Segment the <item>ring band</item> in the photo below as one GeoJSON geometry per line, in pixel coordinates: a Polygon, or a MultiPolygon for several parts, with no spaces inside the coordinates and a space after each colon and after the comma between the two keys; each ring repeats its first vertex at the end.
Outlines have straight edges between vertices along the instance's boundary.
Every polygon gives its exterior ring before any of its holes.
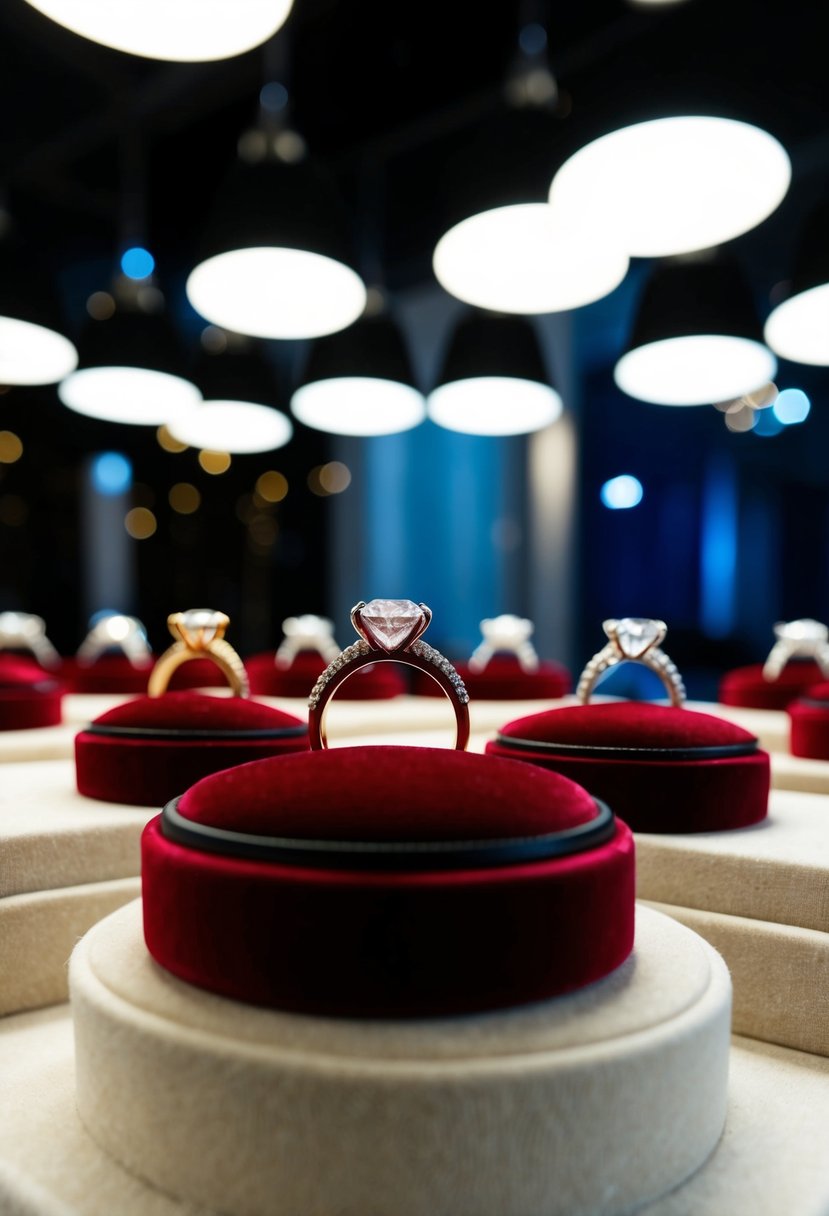
{"type": "Polygon", "coordinates": [[[674,707],[682,707],[686,697],[685,687],[679,672],[672,660],[659,647],[667,633],[667,626],[663,621],[640,618],[624,618],[604,620],[603,628],[609,640],[606,646],[592,657],[582,672],[575,694],[581,703],[587,704],[599,677],[610,668],[624,661],[632,661],[644,665],[660,678],[674,707]]]}
{"type": "Polygon", "coordinates": [[[418,605],[410,601],[374,600],[367,604],[362,600],[352,609],[351,620],[360,639],[344,650],[329,665],[316,682],[309,697],[309,742],[312,750],[320,750],[328,747],[325,725],[326,708],[339,686],[364,666],[380,662],[397,662],[411,666],[428,675],[438,683],[448,698],[455,712],[456,724],[455,749],[464,750],[468,744],[470,729],[468,707],[469,697],[461,677],[445,657],[420,639],[432,618],[431,610],[424,604],[418,605]]]}
{"type": "Polygon", "coordinates": [[[770,682],[776,681],[790,660],[796,657],[812,659],[818,666],[825,678],[829,678],[829,630],[826,625],[811,619],[800,619],[789,622],[778,622],[774,627],[776,640],[763,666],[763,678],[770,682]]]}
{"type": "Polygon", "coordinates": [[[469,672],[477,674],[483,672],[496,653],[503,652],[513,653],[522,671],[529,674],[537,671],[539,667],[539,657],[530,639],[534,629],[533,621],[510,614],[503,614],[497,617],[484,619],[480,623],[482,639],[473,652],[468,662],[469,672]]]}
{"type": "Polygon", "coordinates": [[[241,659],[237,653],[223,637],[230,620],[225,614],[202,609],[171,614],[168,618],[168,626],[176,641],[159,658],[150,675],[148,683],[148,696],[157,697],[166,693],[172,675],[180,665],[194,659],[208,659],[216,665],[225,677],[233,694],[242,697],[249,697],[249,684],[247,674],[241,659]]]}

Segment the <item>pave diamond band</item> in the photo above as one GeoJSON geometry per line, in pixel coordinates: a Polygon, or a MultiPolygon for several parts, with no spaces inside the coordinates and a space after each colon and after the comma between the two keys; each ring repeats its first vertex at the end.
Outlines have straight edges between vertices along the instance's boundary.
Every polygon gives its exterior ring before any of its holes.
{"type": "Polygon", "coordinates": [[[367,604],[362,601],[352,609],[351,619],[361,638],[340,653],[329,665],[316,682],[309,697],[309,740],[312,749],[323,749],[328,746],[325,728],[325,714],[327,706],[340,684],[363,667],[377,662],[392,661],[415,667],[435,680],[450,700],[456,716],[456,749],[465,749],[469,736],[468,694],[462,679],[451,663],[440,652],[420,639],[431,619],[431,612],[426,605],[406,601],[374,600],[367,604]]]}
{"type": "Polygon", "coordinates": [[[589,660],[580,677],[575,695],[581,703],[587,704],[598,680],[604,672],[624,661],[638,662],[647,667],[659,677],[665,687],[672,704],[677,707],[683,705],[686,695],[684,683],[676,666],[660,646],[667,632],[665,622],[644,618],[608,619],[602,624],[609,642],[589,660]]]}
{"type": "Polygon", "coordinates": [[[763,666],[763,676],[768,681],[776,681],[786,666],[792,658],[810,658],[818,665],[824,677],[829,679],[829,630],[826,625],[811,619],[801,619],[789,622],[778,622],[774,627],[776,640],[763,666]]]}

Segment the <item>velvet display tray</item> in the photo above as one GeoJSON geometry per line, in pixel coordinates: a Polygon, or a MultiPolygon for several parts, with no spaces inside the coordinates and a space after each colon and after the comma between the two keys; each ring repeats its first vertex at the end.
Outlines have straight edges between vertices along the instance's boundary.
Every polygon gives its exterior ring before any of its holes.
{"type": "Polygon", "coordinates": [[[788,712],[791,728],[790,749],[793,756],[817,760],[829,761],[829,683],[821,682],[808,690],[804,695],[789,705],[788,712]]]}
{"type": "Polygon", "coordinates": [[[783,710],[772,710],[738,707],[712,702],[687,701],[685,709],[709,714],[733,723],[747,731],[757,738],[760,747],[771,753],[788,753],[790,729],[788,714],[783,710]]]}
{"type": "Polygon", "coordinates": [[[628,1212],[683,1182],[710,1155],[721,1135],[726,1103],[730,985],[723,962],[700,937],[646,908],[637,915],[635,954],[608,977],[566,997],[500,1013],[402,1022],[311,1017],[237,1005],[174,980],[153,965],[142,940],[140,910],[131,905],[96,926],[75,951],[70,969],[77,1052],[77,1107],[83,1123],[99,1146],[134,1176],[186,1201],[249,1216],[285,1213],[392,1213],[396,1216],[514,1216],[628,1212]]]}
{"type": "Polygon", "coordinates": [[[20,732],[59,725],[61,721],[61,706],[63,687],[53,674],[45,672],[39,665],[27,659],[0,653],[0,732],[20,732]]]}
{"type": "Polygon", "coordinates": [[[76,943],[91,926],[121,906],[135,899],[140,891],[139,878],[133,877],[0,898],[0,1017],[64,1001],[68,998],[68,959],[76,943]]]}
{"type": "Polygon", "coordinates": [[[825,796],[772,790],[767,820],[739,830],[683,835],[637,834],[637,893],[640,898],[695,909],[829,933],[829,808],[825,796]]]}
{"type": "MultiPolygon", "coordinates": [[[[531,672],[524,671],[515,657],[496,654],[481,672],[471,671],[467,663],[457,662],[453,664],[463,680],[472,700],[508,701],[558,700],[572,691],[572,675],[562,664],[547,661],[541,662],[536,670],[531,672]]],[[[432,679],[416,670],[413,674],[412,691],[419,696],[443,696],[441,690],[432,679]]]]}
{"type": "Polygon", "coordinates": [[[499,1007],[541,999],[594,982],[622,963],[632,947],[634,864],[630,830],[573,782],[521,764],[453,750],[386,746],[299,753],[217,774],[198,783],[148,825],[141,842],[146,941],[154,959],[183,980],[239,1000],[286,1009],[338,1015],[412,1017],[499,1007]]]}
{"type": "MultiPolygon", "coordinates": [[[[253,695],[307,698],[318,677],[329,664],[316,652],[300,652],[289,667],[284,668],[276,664],[273,651],[250,657],[245,663],[253,695]]],[[[386,663],[366,666],[342,684],[337,697],[344,700],[385,700],[405,694],[408,686],[402,668],[386,663]]]]}
{"type": "Polygon", "coordinates": [[[784,667],[777,680],[770,681],[763,678],[763,667],[759,664],[734,669],[723,676],[719,690],[719,701],[726,705],[769,710],[786,710],[791,702],[813,685],[820,683],[824,678],[818,665],[810,660],[793,660],[784,667]]]}
{"type": "Polygon", "coordinates": [[[246,698],[209,696],[196,692],[178,692],[156,698],[144,697],[133,699],[102,715],[77,736],[75,747],[78,792],[88,797],[113,802],[159,807],[208,774],[258,759],[308,749],[307,725],[299,719],[246,698]]]}
{"type": "Polygon", "coordinates": [[[756,739],[736,725],[713,716],[657,704],[621,701],[562,707],[507,723],[486,749],[489,755],[515,758],[564,775],[588,788],[596,797],[609,802],[634,831],[681,833],[732,829],[761,821],[766,815],[770,777],[768,755],[758,749],[756,739]]]}
{"type": "Polygon", "coordinates": [[[648,903],[650,907],[672,916],[705,938],[724,958],[731,976],[734,994],[732,1026],[736,1033],[829,1057],[829,933],[659,903],[648,903]]]}

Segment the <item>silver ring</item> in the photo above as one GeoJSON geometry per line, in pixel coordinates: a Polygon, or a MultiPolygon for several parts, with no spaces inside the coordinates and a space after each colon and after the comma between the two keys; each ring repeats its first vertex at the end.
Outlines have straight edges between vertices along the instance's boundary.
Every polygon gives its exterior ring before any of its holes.
{"type": "Polygon", "coordinates": [[[61,664],[60,655],[46,635],[45,621],[38,615],[14,611],[0,612],[0,649],[18,649],[25,650],[32,654],[44,668],[56,668],[61,664]]]}
{"type": "Polygon", "coordinates": [[[787,622],[779,622],[775,624],[774,629],[776,640],[763,666],[763,677],[768,681],[776,681],[790,660],[795,657],[810,658],[816,662],[825,678],[829,678],[829,630],[826,625],[812,619],[805,618],[787,622]]]}
{"type": "Polygon", "coordinates": [[[285,619],[282,626],[284,637],[275,654],[275,662],[278,667],[289,668],[298,654],[303,651],[314,651],[320,654],[327,664],[332,662],[340,653],[340,649],[333,636],[334,623],[326,618],[311,613],[285,619]]]}
{"type": "Polygon", "coordinates": [[[623,618],[603,621],[603,628],[609,640],[607,645],[590,659],[580,677],[576,692],[579,702],[587,704],[599,677],[610,668],[624,661],[638,662],[647,667],[659,677],[665,687],[672,704],[677,707],[682,706],[686,697],[685,687],[679,672],[675,665],[660,647],[667,633],[666,622],[644,618],[623,618]]]}
{"type": "Polygon", "coordinates": [[[523,672],[531,673],[537,671],[539,666],[539,658],[530,638],[534,631],[534,625],[531,620],[511,614],[504,614],[480,621],[480,627],[483,639],[472,653],[468,663],[468,670],[473,673],[481,673],[496,653],[505,652],[514,654],[523,672]]]}
{"type": "Polygon", "coordinates": [[[137,618],[113,612],[109,612],[92,617],[89,631],[75,655],[80,666],[91,666],[105,651],[118,650],[127,658],[134,668],[146,667],[152,657],[144,624],[137,618]]]}

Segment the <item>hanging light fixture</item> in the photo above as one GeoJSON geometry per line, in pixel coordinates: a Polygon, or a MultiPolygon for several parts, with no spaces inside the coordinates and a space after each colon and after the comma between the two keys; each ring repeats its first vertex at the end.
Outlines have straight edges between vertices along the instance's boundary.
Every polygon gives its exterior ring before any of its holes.
{"type": "Polygon", "coordinates": [[[808,218],[803,228],[796,250],[793,273],[787,298],[775,307],[766,321],[765,338],[769,346],[781,357],[799,363],[823,366],[829,365],[829,226],[829,201],[819,206],[808,218]]]}
{"type": "Polygon", "coordinates": [[[614,378],[617,386],[630,396],[652,404],[683,406],[706,405],[745,396],[772,380],[777,367],[775,358],[762,341],[762,334],[748,287],[734,262],[721,258],[716,260],[678,261],[659,266],[648,281],[641,298],[626,351],[615,365],[614,378]]]}
{"type": "Polygon", "coordinates": [[[293,143],[284,131],[270,145],[265,157],[253,164],[239,161],[219,196],[203,240],[201,260],[189,275],[185,290],[195,310],[212,323],[235,332],[263,338],[295,339],[321,336],[347,327],[360,317],[366,302],[365,286],[353,266],[347,225],[341,203],[329,178],[311,159],[280,160],[278,148],[288,149],[291,158],[305,145],[293,143]]]}
{"type": "Polygon", "coordinates": [[[77,364],[78,355],[75,346],[61,332],[61,323],[54,285],[37,261],[22,243],[11,237],[0,242],[0,385],[37,385],[55,383],[72,371],[77,364]]]}
{"type": "Polygon", "coordinates": [[[168,429],[174,438],[194,448],[238,454],[254,453],[277,449],[288,443],[293,433],[292,423],[286,415],[270,405],[276,395],[274,380],[263,352],[233,335],[226,335],[227,349],[221,353],[207,354],[197,370],[196,377],[205,399],[169,422],[168,429]]]}
{"type": "Polygon", "coordinates": [[[317,430],[349,436],[373,436],[401,432],[417,426],[425,418],[425,401],[415,384],[407,350],[401,332],[386,311],[363,318],[347,331],[318,339],[313,345],[302,381],[291,399],[291,411],[299,421],[317,430]]]}
{"type": "Polygon", "coordinates": [[[560,416],[563,408],[561,397],[549,383],[536,336],[530,323],[522,318],[472,312],[459,322],[451,338],[438,384],[427,399],[428,416],[437,424],[451,430],[480,435],[501,436],[533,432],[548,426],[560,416]]]}
{"type": "Polygon", "coordinates": [[[755,125],[725,117],[685,114],[640,122],[606,133],[578,150],[557,171],[550,187],[549,200],[569,214],[577,214],[597,232],[612,233],[629,255],[643,257],[672,255],[714,247],[752,229],[774,211],[787,192],[792,169],[785,149],[771,134],[755,125]]]}
{"type": "Polygon", "coordinates": [[[241,54],[265,42],[282,26],[292,8],[292,0],[178,0],[172,5],[165,0],[27,0],[33,8],[74,33],[107,47],[147,58],[183,62],[197,62],[224,59],[241,54]]]}
{"type": "MultiPolygon", "coordinates": [[[[119,300],[112,313],[104,319],[90,321],[79,342],[79,367],[61,382],[57,392],[63,404],[78,413],[106,421],[156,426],[168,423],[201,399],[200,391],[185,375],[185,360],[172,325],[161,312],[144,312],[137,303],[141,289],[132,298],[122,286],[119,300]]],[[[160,294],[153,288],[152,303],[156,304],[160,294]]]]}

